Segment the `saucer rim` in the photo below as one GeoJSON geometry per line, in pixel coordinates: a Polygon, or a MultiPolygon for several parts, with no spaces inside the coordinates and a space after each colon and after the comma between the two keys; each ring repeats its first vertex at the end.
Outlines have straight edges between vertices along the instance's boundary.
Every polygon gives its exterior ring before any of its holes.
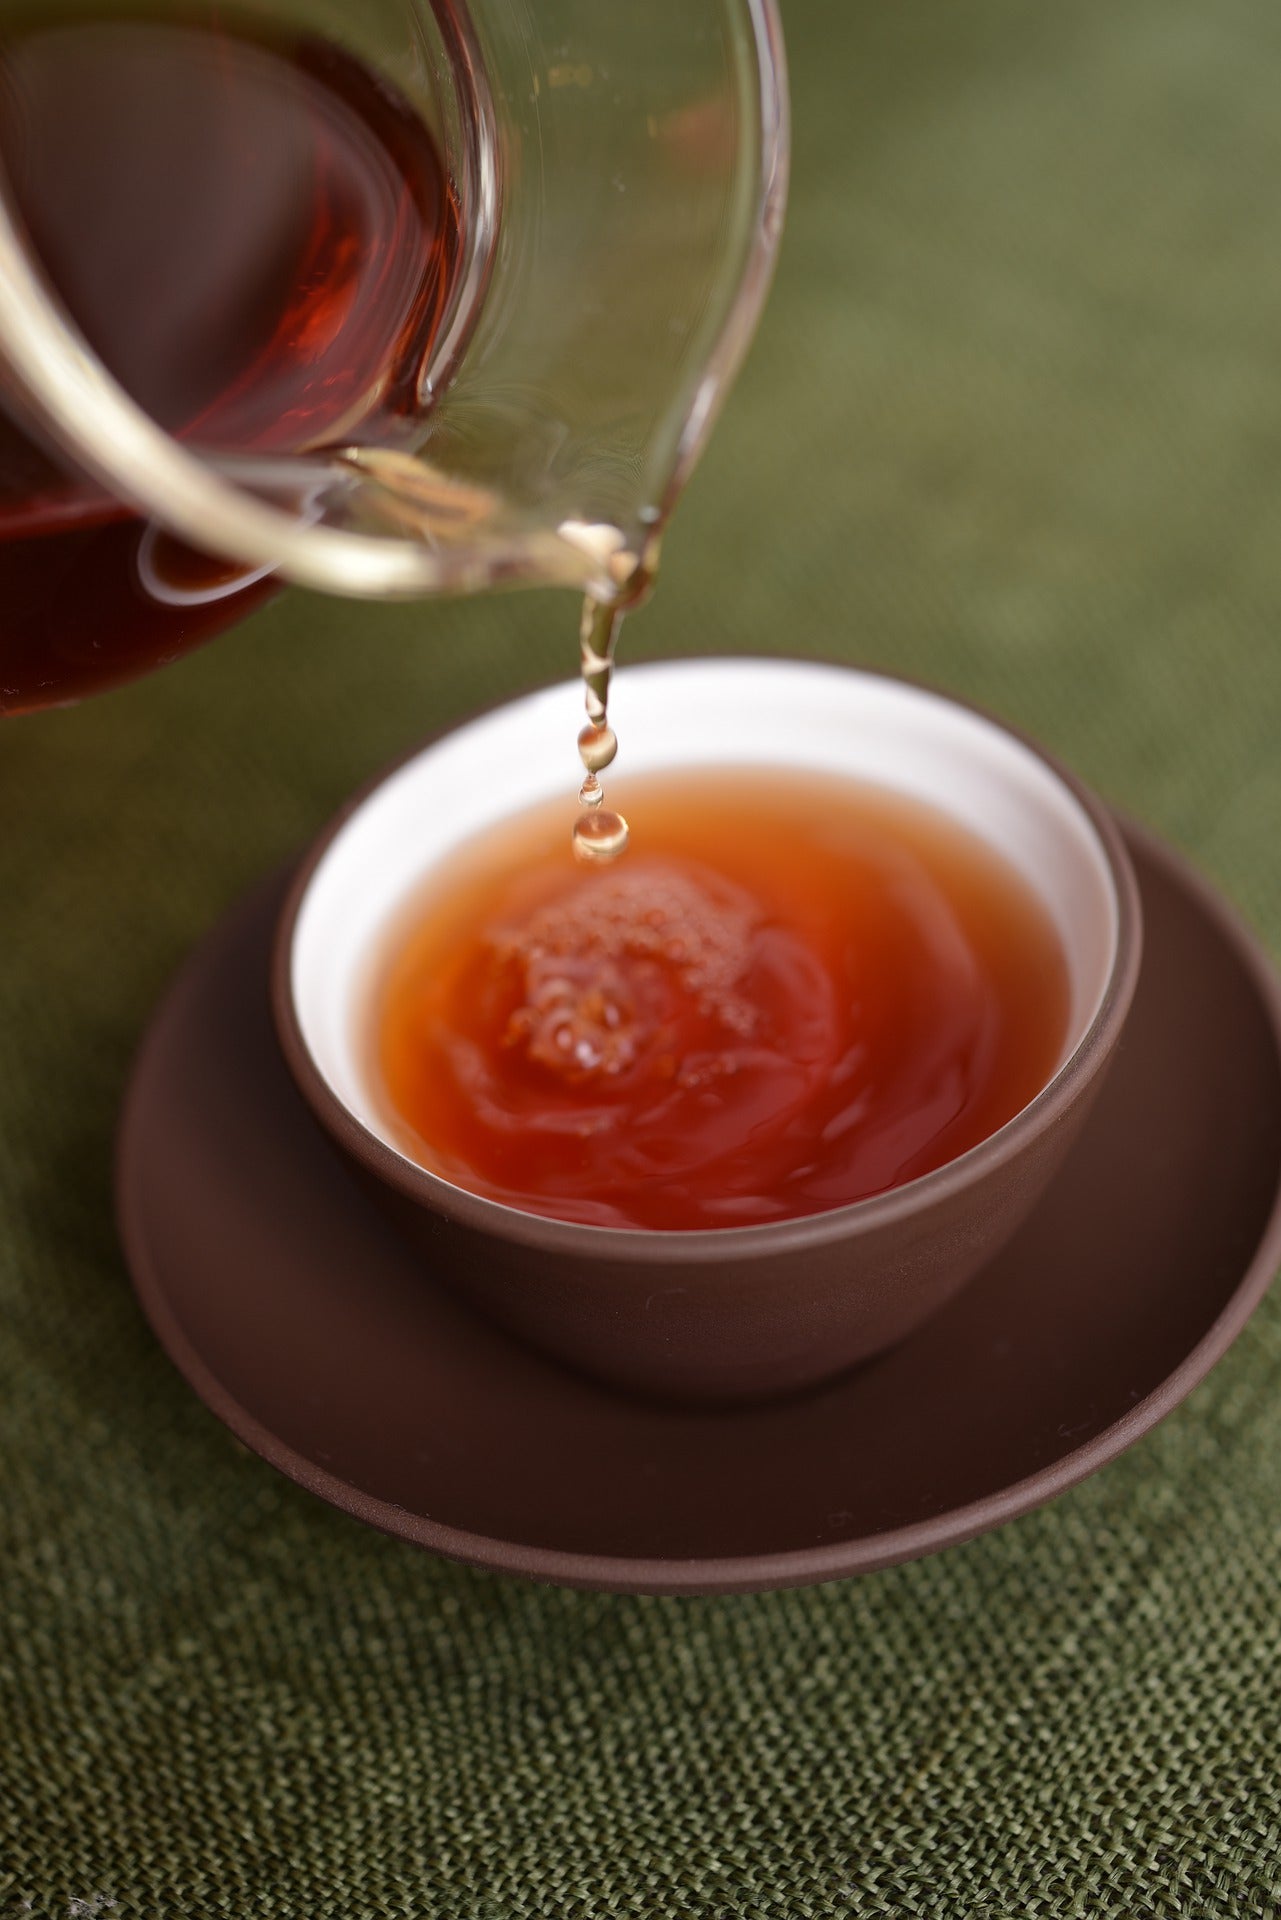
{"type": "MultiPolygon", "coordinates": [[[[222,1384],[180,1327],[151,1258],[129,1146],[149,1054],[158,1041],[163,1010],[188,976],[189,958],[150,1021],[133,1064],[117,1134],[115,1185],[117,1226],[136,1296],[161,1346],[191,1389],[237,1438],[293,1482],[376,1530],[474,1568],[571,1588],[679,1597],[781,1590],[871,1573],[964,1543],[1048,1503],[1117,1458],[1180,1405],[1226,1353],[1265,1295],[1281,1263],[1281,1177],[1255,1247],[1229,1299],[1195,1345],[1158,1385],[1105,1429],[1029,1476],[926,1520],[819,1546],[743,1555],[667,1558],[600,1554],[510,1541],[441,1523],[365,1492],[310,1460],[271,1432],[222,1384]]],[[[1281,982],[1259,937],[1206,876],[1159,835],[1115,810],[1110,811],[1127,843],[1174,882],[1246,968],[1281,1058],[1281,982]]]]}

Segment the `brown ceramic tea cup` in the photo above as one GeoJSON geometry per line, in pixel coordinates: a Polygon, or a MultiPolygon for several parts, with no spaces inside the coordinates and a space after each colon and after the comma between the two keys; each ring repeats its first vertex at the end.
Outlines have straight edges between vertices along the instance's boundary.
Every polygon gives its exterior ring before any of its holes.
{"type": "Polygon", "coordinates": [[[274,959],[273,1001],[280,1042],[297,1085],[355,1172],[422,1253],[425,1284],[444,1282],[505,1328],[554,1357],[616,1386],[706,1404],[773,1395],[817,1382],[897,1342],[941,1306],[1001,1248],[1040,1197],[1081,1126],[1120,1037],[1137,979],[1142,931],[1136,882],[1119,833],[1104,807],[1041,751],[970,707],[897,680],[827,664],[725,659],[646,665],[621,674],[612,707],[630,773],[721,764],[843,773],[934,805],[1000,853],[1038,894],[1060,937],[1070,989],[1068,1029],[1054,1073],[1027,1106],[978,1145],[933,1171],[870,1199],[774,1224],[693,1231],[642,1231],[555,1221],[467,1192],[414,1162],[397,1144],[376,1084],[368,1004],[389,929],[435,863],[520,809],[563,792],[581,710],[581,688],[569,683],[514,701],[437,739],[370,786],[318,838],[294,883],[282,914],[274,959]]]}

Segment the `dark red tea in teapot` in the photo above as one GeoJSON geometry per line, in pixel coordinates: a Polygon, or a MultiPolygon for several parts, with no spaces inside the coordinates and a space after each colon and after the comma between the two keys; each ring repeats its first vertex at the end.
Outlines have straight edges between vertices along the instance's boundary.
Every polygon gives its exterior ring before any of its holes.
{"type": "MultiPolygon", "coordinates": [[[[350,56],[316,37],[269,35],[215,6],[154,17],[29,18],[0,36],[0,156],[15,208],[54,290],[106,367],[164,428],[204,448],[257,453],[297,451],[346,441],[395,441],[395,420],[415,413],[418,381],[449,295],[459,242],[456,206],[435,141],[405,99],[350,56]]],[[[88,481],[71,479],[6,416],[0,390],[0,714],[73,700],[159,664],[220,630],[273,590],[272,583],[192,554],[133,518],[88,481]]]]}

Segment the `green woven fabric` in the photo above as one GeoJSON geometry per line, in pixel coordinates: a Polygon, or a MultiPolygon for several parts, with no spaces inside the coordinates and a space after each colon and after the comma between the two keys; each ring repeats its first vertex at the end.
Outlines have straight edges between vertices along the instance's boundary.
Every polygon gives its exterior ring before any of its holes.
{"type": "MultiPolygon", "coordinates": [[[[1281,1914],[1281,1298],[1270,1299],[1209,1382],[1156,1435],[1050,1509],[934,1560],[808,1593],[688,1602],[580,1596],[458,1570],[367,1532],[286,1483],[236,1445],[181,1385],[135,1308],[112,1231],[109,1183],[113,1122],[132,1051],[170,971],[243,887],[299,845],[355,783],[415,738],[490,698],[572,670],[574,607],[556,596],[378,611],[291,596],[181,668],[85,709],[6,727],[0,760],[0,1915],[388,1920],[1069,1920],[1272,1920],[1281,1914]]],[[[1038,733],[1106,792],[1192,851],[1281,949],[1281,12],[1268,0],[1023,0],[795,0],[788,13],[796,114],[796,189],[780,278],[758,346],[670,539],[665,583],[626,637],[633,658],[686,650],[821,651],[942,681],[1038,733]]]]}

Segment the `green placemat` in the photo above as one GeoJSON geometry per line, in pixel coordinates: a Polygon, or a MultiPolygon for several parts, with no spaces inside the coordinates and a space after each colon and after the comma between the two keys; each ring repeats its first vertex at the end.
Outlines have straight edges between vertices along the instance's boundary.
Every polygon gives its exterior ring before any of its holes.
{"type": "MultiPolygon", "coordinates": [[[[1269,1302],[1208,1384],[1152,1438],[1051,1509],[930,1562],[808,1593],[691,1603],[577,1596],[456,1570],[366,1532],[282,1481],[235,1445],[185,1390],[140,1321],[113,1238],[108,1185],[113,1123],[131,1052],[169,972],[242,887],[288,853],[383,759],[481,701],[572,668],[574,608],[556,597],[373,611],[292,596],[182,668],[86,709],[5,727],[0,753],[0,1914],[593,1920],[606,1915],[740,1920],[1261,1920],[1281,1914],[1281,1534],[1281,1298],[1269,1302]]],[[[1281,948],[1281,12],[1266,0],[1076,0],[1070,6],[799,0],[788,9],[796,113],[796,192],[779,284],[756,352],[670,540],[665,585],[626,637],[632,657],[687,650],[822,651],[942,681],[1036,731],[1101,787],[1191,850],[1281,948]]]]}

